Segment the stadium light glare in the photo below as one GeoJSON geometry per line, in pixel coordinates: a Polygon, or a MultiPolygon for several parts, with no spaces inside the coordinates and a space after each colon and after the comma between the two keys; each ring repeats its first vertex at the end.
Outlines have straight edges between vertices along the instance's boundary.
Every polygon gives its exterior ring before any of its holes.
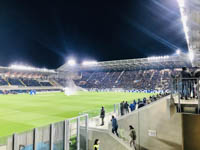
{"type": "Polygon", "coordinates": [[[188,56],[191,62],[192,61],[194,60],[194,55],[192,51],[191,50],[188,54],[188,56]]]}
{"type": "Polygon", "coordinates": [[[84,66],[97,65],[99,63],[96,61],[85,61],[81,64],[84,66]]]}
{"type": "Polygon", "coordinates": [[[185,5],[185,4],[184,0],[177,0],[180,7],[184,7],[185,5]]]}
{"type": "Polygon", "coordinates": [[[149,60],[155,60],[168,59],[170,57],[167,55],[165,56],[160,56],[154,57],[156,56],[150,57],[146,58],[149,60]]]}
{"type": "Polygon", "coordinates": [[[8,67],[8,68],[16,70],[23,70],[36,71],[46,72],[50,72],[54,73],[56,71],[54,70],[49,70],[45,68],[41,69],[40,68],[36,68],[29,66],[23,65],[13,64],[8,67]]]}
{"type": "Polygon", "coordinates": [[[181,18],[182,22],[187,23],[187,19],[188,20],[186,15],[182,15],[181,18]]]}
{"type": "Polygon", "coordinates": [[[189,28],[185,25],[182,27],[184,28],[184,32],[187,34],[189,32],[189,28]]]}
{"type": "Polygon", "coordinates": [[[35,68],[33,67],[21,65],[12,64],[14,65],[12,65],[8,68],[19,70],[35,70],[35,68]]]}
{"type": "Polygon", "coordinates": [[[177,55],[180,55],[181,51],[180,49],[177,49],[176,52],[177,55]]]}
{"type": "Polygon", "coordinates": [[[69,64],[67,65],[74,66],[76,65],[76,60],[74,59],[70,59],[70,61],[69,59],[67,63],[69,64]]]}

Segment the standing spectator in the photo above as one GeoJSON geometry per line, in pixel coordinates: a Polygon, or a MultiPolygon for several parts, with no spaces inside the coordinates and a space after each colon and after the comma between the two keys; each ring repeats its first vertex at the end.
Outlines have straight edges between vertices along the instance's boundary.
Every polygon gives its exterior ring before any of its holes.
{"type": "Polygon", "coordinates": [[[100,150],[99,145],[100,144],[100,140],[98,139],[96,139],[93,146],[93,150],[100,150]]]}
{"type": "Polygon", "coordinates": [[[124,102],[121,102],[120,104],[120,108],[121,116],[125,115],[124,114],[124,102]]]}
{"type": "Polygon", "coordinates": [[[134,109],[134,104],[132,102],[129,107],[130,107],[131,113],[134,109]]]}
{"type": "Polygon", "coordinates": [[[190,93],[188,92],[190,92],[189,87],[189,80],[190,82],[189,78],[191,78],[191,74],[187,69],[186,67],[183,67],[181,73],[182,83],[181,98],[182,100],[184,96],[187,101],[188,98],[190,93]]]}
{"type": "Polygon", "coordinates": [[[137,104],[135,99],[133,102],[133,103],[135,106],[136,108],[136,104],[137,104]]]}
{"type": "Polygon", "coordinates": [[[126,101],[124,105],[124,107],[127,115],[128,112],[129,114],[129,105],[127,101],[126,101]]]}
{"type": "Polygon", "coordinates": [[[132,125],[129,125],[130,132],[129,136],[131,137],[130,144],[131,148],[133,144],[134,147],[135,149],[136,150],[136,142],[135,144],[136,138],[136,134],[135,130],[132,125]]]}
{"type": "Polygon", "coordinates": [[[193,72],[195,71],[191,72],[191,77],[192,79],[190,81],[190,96],[191,98],[195,98],[196,94],[196,86],[197,80],[195,78],[195,72],[193,72]]]}
{"type": "Polygon", "coordinates": [[[138,102],[138,109],[144,106],[145,106],[144,102],[139,99],[138,102]]]}
{"type": "Polygon", "coordinates": [[[132,104],[131,111],[134,111],[136,108],[136,104],[135,100],[132,104]]]}
{"type": "Polygon", "coordinates": [[[113,115],[111,120],[112,124],[112,131],[113,135],[115,132],[118,137],[119,137],[118,130],[117,132],[118,128],[118,124],[116,119],[113,115]]]}
{"type": "Polygon", "coordinates": [[[147,101],[145,96],[143,99],[143,103],[146,104],[146,100],[147,101]]]}
{"type": "Polygon", "coordinates": [[[102,106],[100,114],[100,117],[102,121],[101,126],[105,125],[104,124],[105,112],[105,110],[103,106],[102,106]]]}

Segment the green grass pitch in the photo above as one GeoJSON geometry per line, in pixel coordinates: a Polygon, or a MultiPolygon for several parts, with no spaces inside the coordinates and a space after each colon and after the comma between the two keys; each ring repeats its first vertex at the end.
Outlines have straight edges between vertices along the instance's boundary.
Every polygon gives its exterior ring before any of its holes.
{"type": "Polygon", "coordinates": [[[131,101],[139,98],[148,97],[153,94],[141,93],[124,93],[120,92],[116,93],[112,92],[80,92],[75,95],[71,96],[67,96],[62,93],[47,93],[39,94],[32,96],[27,94],[17,95],[0,95],[0,137],[10,135],[14,133],[17,133],[32,129],[36,127],[47,125],[51,123],[61,121],[67,118],[75,117],[84,112],[90,112],[91,114],[94,112],[99,113],[101,106],[105,106],[107,111],[113,109],[113,104],[118,103],[123,100],[126,101],[131,101]]]}

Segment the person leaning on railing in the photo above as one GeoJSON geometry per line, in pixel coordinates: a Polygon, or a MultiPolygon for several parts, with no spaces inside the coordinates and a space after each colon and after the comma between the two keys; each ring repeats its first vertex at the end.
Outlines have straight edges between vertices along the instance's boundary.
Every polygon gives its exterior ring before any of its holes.
{"type": "Polygon", "coordinates": [[[193,70],[191,73],[190,87],[190,96],[191,98],[195,98],[196,96],[196,90],[197,80],[195,76],[195,72],[193,70]]]}
{"type": "Polygon", "coordinates": [[[200,90],[198,85],[199,83],[200,73],[200,69],[196,69],[194,73],[194,77],[197,79],[195,79],[195,83],[194,86],[195,84],[194,89],[194,94],[198,99],[198,94],[197,94],[199,91],[200,90]]]}
{"type": "Polygon", "coordinates": [[[190,78],[189,80],[190,77],[191,79],[191,74],[186,67],[183,67],[180,75],[181,77],[182,86],[181,93],[181,98],[182,100],[184,96],[186,100],[187,100],[190,94],[189,85],[190,78]]]}

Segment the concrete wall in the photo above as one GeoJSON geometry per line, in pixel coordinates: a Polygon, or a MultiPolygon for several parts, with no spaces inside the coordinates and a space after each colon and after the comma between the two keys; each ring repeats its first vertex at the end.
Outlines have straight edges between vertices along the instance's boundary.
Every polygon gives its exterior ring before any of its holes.
{"type": "Polygon", "coordinates": [[[171,112],[175,109],[173,109],[169,107],[169,100],[166,98],[164,98],[160,100],[133,112],[128,115],[122,117],[118,119],[119,129],[119,131],[121,135],[122,136],[128,140],[129,138],[129,125],[133,125],[135,127],[137,135],[137,141],[138,149],[143,150],[143,149],[148,150],[181,150],[182,148],[182,119],[181,114],[171,112]],[[153,135],[149,137],[149,130],[152,130],[151,134],[153,135]]]}
{"type": "Polygon", "coordinates": [[[183,142],[184,140],[184,150],[200,150],[200,117],[199,115],[189,114],[183,114],[183,133],[184,137],[183,142]]]}
{"type": "Polygon", "coordinates": [[[107,131],[109,130],[101,129],[91,129],[90,127],[89,132],[89,150],[93,150],[93,146],[94,142],[95,139],[99,139],[100,141],[100,149],[103,150],[130,150],[130,148],[126,145],[122,143],[118,137],[115,136],[117,135],[112,135],[112,134],[107,131]]]}

